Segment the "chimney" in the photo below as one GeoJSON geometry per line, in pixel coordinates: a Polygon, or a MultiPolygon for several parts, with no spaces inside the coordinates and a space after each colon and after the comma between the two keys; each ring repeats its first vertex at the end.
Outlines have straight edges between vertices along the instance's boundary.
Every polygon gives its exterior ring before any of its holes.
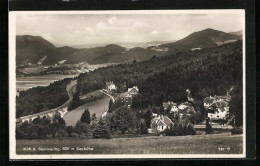
{"type": "Polygon", "coordinates": [[[163,122],[164,120],[164,118],[162,114],[160,118],[163,122]]]}

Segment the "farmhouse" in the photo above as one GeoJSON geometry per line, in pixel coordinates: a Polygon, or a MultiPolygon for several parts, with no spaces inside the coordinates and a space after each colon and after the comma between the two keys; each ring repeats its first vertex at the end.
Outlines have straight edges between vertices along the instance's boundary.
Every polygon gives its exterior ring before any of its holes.
{"type": "Polygon", "coordinates": [[[174,123],[166,116],[161,115],[152,119],[150,124],[151,128],[154,131],[152,132],[159,131],[163,131],[168,127],[169,129],[171,125],[172,126],[174,123]]]}
{"type": "Polygon", "coordinates": [[[106,87],[108,91],[111,91],[116,90],[116,87],[114,83],[112,82],[114,81],[109,81],[111,82],[106,82],[106,87]]]}
{"type": "Polygon", "coordinates": [[[207,108],[208,116],[211,120],[226,120],[228,118],[229,114],[229,110],[228,103],[224,101],[218,101],[216,102],[215,102],[207,108]]]}
{"type": "Polygon", "coordinates": [[[167,101],[169,102],[164,102],[163,105],[164,110],[168,110],[166,109],[170,108],[170,112],[178,112],[178,108],[177,103],[173,103],[172,101],[167,101]]]}

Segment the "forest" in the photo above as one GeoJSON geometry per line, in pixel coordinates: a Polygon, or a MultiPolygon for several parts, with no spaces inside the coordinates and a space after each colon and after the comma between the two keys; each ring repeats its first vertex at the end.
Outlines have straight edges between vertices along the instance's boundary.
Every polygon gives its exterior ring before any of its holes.
{"type": "Polygon", "coordinates": [[[25,91],[21,91],[18,98],[18,95],[16,98],[16,116],[17,118],[28,115],[37,113],[58,107],[65,103],[69,98],[66,89],[67,84],[71,81],[71,78],[66,78],[63,80],[56,81],[48,86],[44,87],[37,87],[29,89],[25,91]]]}
{"type": "MultiPolygon", "coordinates": [[[[159,106],[164,101],[169,101],[180,102],[187,101],[186,94],[186,89],[190,90],[193,98],[201,104],[204,97],[211,95],[224,95],[233,85],[236,90],[233,95],[236,100],[230,103],[236,103],[237,107],[232,107],[238,116],[242,114],[242,107],[239,107],[236,102],[242,101],[242,70],[242,40],[235,42],[211,48],[207,48],[197,51],[180,52],[162,57],[153,56],[150,60],[141,62],[134,61],[130,63],[126,63],[98,69],[92,72],[85,73],[78,75],[77,90],[78,94],[80,95],[100,89],[105,88],[105,83],[112,80],[118,88],[118,92],[124,92],[129,87],[137,85],[140,91],[140,95],[134,99],[133,108],[146,108],[149,106],[159,106]]],[[[17,100],[17,112],[18,117],[26,114],[39,112],[45,108],[52,108],[63,101],[65,102],[68,98],[65,86],[69,80],[65,80],[57,82],[47,87],[40,87],[34,88],[22,93],[17,100]]]]}

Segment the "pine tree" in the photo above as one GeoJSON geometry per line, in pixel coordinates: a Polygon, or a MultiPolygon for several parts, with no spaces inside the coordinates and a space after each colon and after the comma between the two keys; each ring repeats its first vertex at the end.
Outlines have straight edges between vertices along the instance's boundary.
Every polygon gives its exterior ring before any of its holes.
{"type": "Polygon", "coordinates": [[[144,118],[146,123],[146,127],[150,127],[150,123],[152,119],[152,113],[151,109],[148,109],[146,113],[144,114],[143,118],[144,118]]]}
{"type": "Polygon", "coordinates": [[[205,127],[206,134],[212,134],[213,132],[212,126],[211,126],[209,122],[209,118],[207,118],[206,121],[206,129],[205,127]]]}
{"type": "Polygon", "coordinates": [[[91,120],[90,116],[89,109],[86,109],[82,115],[80,120],[81,120],[82,123],[85,123],[90,124],[91,120]]]}
{"type": "Polygon", "coordinates": [[[94,113],[91,118],[91,121],[96,121],[97,119],[96,114],[94,113]]]}
{"type": "Polygon", "coordinates": [[[110,98],[108,109],[108,112],[111,113],[112,112],[112,108],[113,102],[110,98]]]}
{"type": "Polygon", "coordinates": [[[144,119],[141,119],[140,124],[140,128],[141,134],[148,134],[148,128],[147,127],[144,119]]]}
{"type": "Polygon", "coordinates": [[[94,130],[93,133],[94,138],[110,138],[110,133],[103,119],[101,118],[94,130]]]}

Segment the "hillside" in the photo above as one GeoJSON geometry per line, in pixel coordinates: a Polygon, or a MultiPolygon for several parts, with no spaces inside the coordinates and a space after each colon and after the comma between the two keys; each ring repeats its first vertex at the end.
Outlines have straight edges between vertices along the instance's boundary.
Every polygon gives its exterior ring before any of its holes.
{"type": "Polygon", "coordinates": [[[228,33],[230,34],[240,36],[242,37],[243,33],[242,30],[239,30],[239,31],[228,33]]]}
{"type": "Polygon", "coordinates": [[[240,37],[236,35],[227,33],[220,31],[212,29],[206,29],[201,31],[195,32],[182,39],[175,42],[164,44],[160,45],[160,47],[164,47],[169,48],[168,53],[168,54],[175,53],[179,51],[183,51],[192,49],[193,48],[202,48],[213,47],[217,46],[218,41],[219,42],[223,42],[229,40],[235,40],[240,39],[240,37]]]}
{"type": "Polygon", "coordinates": [[[75,48],[66,46],[62,47],[56,47],[52,44],[46,40],[40,37],[36,36],[17,36],[17,49],[16,47],[17,55],[17,65],[31,63],[36,64],[40,61],[45,65],[53,65],[59,62],[59,61],[66,60],[65,63],[70,64],[74,64],[82,62],[87,62],[91,64],[114,63],[122,63],[135,60],[140,61],[150,59],[154,55],[158,56],[162,54],[156,51],[150,50],[143,48],[136,48],[128,50],[124,47],[114,44],[110,44],[103,47],[85,48],[75,48]]]}
{"type": "MultiPolygon", "coordinates": [[[[205,96],[214,95],[223,95],[232,86],[236,89],[242,89],[242,42],[238,41],[232,43],[226,44],[212,48],[208,48],[198,51],[183,52],[173,55],[168,55],[161,57],[153,57],[149,60],[135,63],[129,63],[116,65],[98,69],[92,72],[85,73],[78,76],[77,85],[77,93],[83,94],[104,88],[107,81],[113,81],[118,88],[118,92],[124,92],[129,87],[138,86],[140,90],[140,94],[139,98],[135,98],[132,106],[136,109],[141,109],[146,108],[150,105],[160,106],[163,101],[168,101],[181,102],[186,101],[186,89],[190,89],[193,98],[201,102],[205,96]]],[[[18,116],[25,115],[29,113],[36,113],[45,108],[53,108],[60,105],[57,104],[66,99],[65,95],[61,96],[58,94],[66,94],[66,86],[61,86],[58,88],[53,85],[42,88],[38,87],[29,90],[25,93],[21,93],[17,100],[16,110],[18,116]]],[[[61,80],[54,84],[58,85],[64,85],[70,80],[61,80]]],[[[242,97],[238,90],[235,95],[240,103],[242,97]]],[[[236,107],[239,116],[241,115],[242,107],[236,107]]]]}
{"type": "Polygon", "coordinates": [[[40,58],[38,59],[38,55],[49,49],[55,49],[56,47],[51,43],[43,38],[39,36],[35,36],[25,35],[23,36],[16,36],[16,62],[18,65],[22,64],[33,63],[37,63],[37,61],[41,59],[40,58]]]}

